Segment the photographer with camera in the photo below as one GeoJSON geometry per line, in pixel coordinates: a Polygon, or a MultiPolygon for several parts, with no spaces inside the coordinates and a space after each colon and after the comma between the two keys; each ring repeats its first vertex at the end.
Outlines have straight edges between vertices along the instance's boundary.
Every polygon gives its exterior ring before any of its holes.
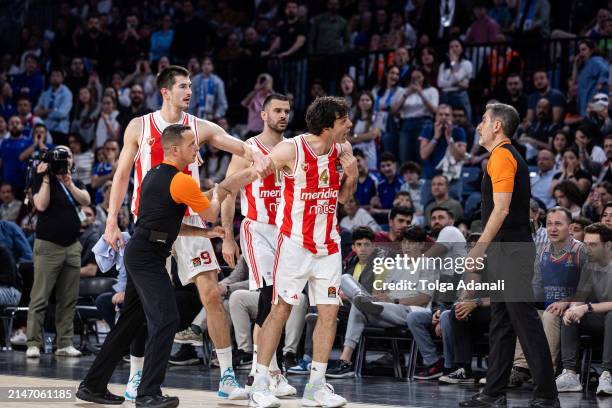
{"type": "Polygon", "coordinates": [[[72,153],[67,146],[58,146],[41,154],[41,162],[37,165],[32,187],[33,201],[38,213],[38,217],[34,247],[34,279],[29,307],[27,323],[27,358],[39,358],[46,310],[52,290],[55,286],[56,310],[56,328],[57,356],[79,357],[81,353],[72,346],[74,312],[78,296],[82,246],[78,241],[82,219],[86,218],[79,206],[89,205],[90,199],[88,192],[79,181],[73,182],[71,172],[73,165],[72,153]]]}

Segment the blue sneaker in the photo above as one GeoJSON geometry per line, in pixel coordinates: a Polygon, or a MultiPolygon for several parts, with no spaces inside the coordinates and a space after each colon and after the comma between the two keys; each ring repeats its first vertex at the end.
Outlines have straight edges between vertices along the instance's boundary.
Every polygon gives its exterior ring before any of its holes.
{"type": "Polygon", "coordinates": [[[248,394],[244,388],[240,387],[235,377],[235,374],[232,368],[228,368],[223,374],[219,382],[219,386],[218,395],[221,398],[231,400],[244,400],[248,399],[248,394]]]}
{"type": "Polygon", "coordinates": [[[141,381],[142,375],[142,370],[138,370],[129,380],[124,395],[125,399],[132,402],[136,399],[137,395],[137,391],[141,381]]]}
{"type": "Polygon", "coordinates": [[[306,375],[310,373],[311,367],[311,359],[302,358],[296,366],[290,367],[288,368],[287,372],[291,374],[304,375],[306,375]]]}

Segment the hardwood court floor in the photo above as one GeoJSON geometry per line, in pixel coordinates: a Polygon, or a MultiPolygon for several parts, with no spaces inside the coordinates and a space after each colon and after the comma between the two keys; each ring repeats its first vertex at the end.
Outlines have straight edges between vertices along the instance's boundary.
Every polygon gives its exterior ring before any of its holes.
{"type": "MultiPolygon", "coordinates": [[[[441,386],[436,382],[422,381],[410,382],[377,376],[352,379],[328,379],[338,393],[349,400],[349,407],[390,407],[435,408],[457,407],[457,401],[467,399],[479,390],[474,386],[441,386]]],[[[93,356],[85,356],[81,358],[57,358],[49,354],[42,354],[40,359],[26,359],[24,351],[0,352],[0,387],[54,386],[70,386],[75,388],[86,373],[93,360],[93,356]]],[[[247,401],[231,403],[218,399],[215,391],[218,385],[219,370],[198,366],[181,367],[170,366],[166,376],[163,393],[180,397],[180,407],[220,407],[247,406],[247,401]]],[[[588,394],[578,393],[567,393],[560,396],[562,408],[612,408],[612,397],[596,397],[591,390],[588,394]]],[[[36,407],[54,408],[73,407],[94,407],[99,406],[79,401],[67,403],[8,403],[0,400],[0,408],[11,407],[19,408],[36,407]]],[[[129,365],[120,363],[111,380],[110,390],[118,394],[122,394],[129,374],[129,365]]],[[[531,387],[525,386],[518,390],[508,391],[509,407],[516,408],[526,406],[531,396],[531,387]]],[[[298,389],[298,395],[301,396],[308,376],[288,376],[290,383],[298,389]]],[[[283,400],[282,408],[300,407],[300,397],[283,400]]],[[[241,385],[246,379],[247,371],[240,370],[236,372],[241,385]]],[[[123,407],[133,407],[132,403],[124,403],[123,407]]]]}

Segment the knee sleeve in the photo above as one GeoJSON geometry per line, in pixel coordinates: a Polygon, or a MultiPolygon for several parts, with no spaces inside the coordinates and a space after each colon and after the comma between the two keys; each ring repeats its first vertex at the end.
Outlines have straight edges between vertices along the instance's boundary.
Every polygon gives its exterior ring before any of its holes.
{"type": "Polygon", "coordinates": [[[258,326],[262,327],[265,321],[271,310],[272,303],[273,287],[271,286],[265,286],[260,289],[258,303],[258,309],[257,316],[255,321],[258,326]]]}

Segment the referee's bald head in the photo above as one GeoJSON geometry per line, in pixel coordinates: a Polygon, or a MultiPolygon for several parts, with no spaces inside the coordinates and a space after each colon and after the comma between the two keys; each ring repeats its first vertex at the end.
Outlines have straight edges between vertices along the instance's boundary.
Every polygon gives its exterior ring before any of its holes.
{"type": "Polygon", "coordinates": [[[191,131],[191,127],[181,124],[174,124],[166,127],[162,133],[161,138],[162,148],[165,153],[172,146],[177,146],[181,144],[182,140],[183,133],[187,131],[191,131]]]}
{"type": "Polygon", "coordinates": [[[491,120],[499,120],[502,125],[502,131],[506,137],[512,137],[516,131],[520,123],[520,117],[517,110],[513,106],[501,103],[492,103],[486,105],[486,109],[489,113],[491,120]]]}

